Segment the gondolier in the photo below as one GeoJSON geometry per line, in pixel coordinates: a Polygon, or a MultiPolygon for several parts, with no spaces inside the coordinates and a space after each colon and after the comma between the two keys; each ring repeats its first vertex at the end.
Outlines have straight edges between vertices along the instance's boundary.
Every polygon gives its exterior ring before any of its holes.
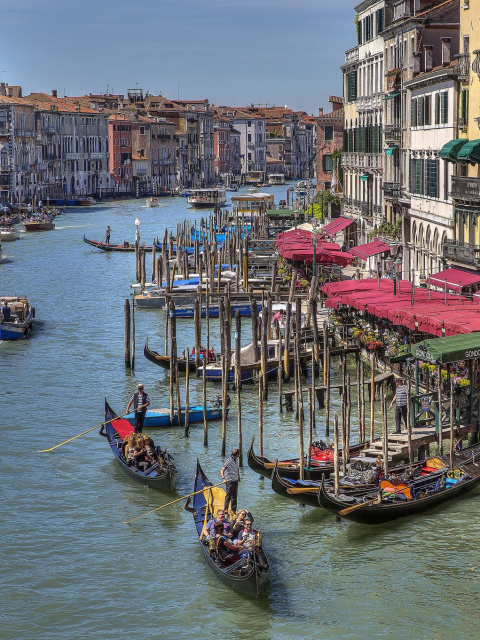
{"type": "Polygon", "coordinates": [[[401,425],[402,419],[408,429],[407,420],[407,415],[408,393],[407,386],[401,378],[396,378],[396,392],[390,404],[390,409],[396,403],[395,419],[396,423],[396,432],[397,434],[401,432],[401,425]]]}
{"type": "Polygon", "coordinates": [[[145,393],[143,384],[139,384],[138,389],[133,395],[128,404],[125,412],[128,414],[132,405],[134,410],[135,420],[134,433],[142,433],[144,421],[146,416],[147,408],[150,404],[150,400],[148,394],[145,393]]]}
{"type": "Polygon", "coordinates": [[[108,244],[110,244],[110,236],[112,231],[109,225],[108,225],[106,229],[105,235],[106,235],[105,243],[108,244]]]}
{"type": "Polygon", "coordinates": [[[230,504],[231,511],[236,512],[237,506],[238,485],[240,481],[238,458],[240,454],[239,449],[233,449],[230,457],[225,462],[221,470],[221,475],[226,485],[226,492],[224,508],[226,512],[230,504]]]}

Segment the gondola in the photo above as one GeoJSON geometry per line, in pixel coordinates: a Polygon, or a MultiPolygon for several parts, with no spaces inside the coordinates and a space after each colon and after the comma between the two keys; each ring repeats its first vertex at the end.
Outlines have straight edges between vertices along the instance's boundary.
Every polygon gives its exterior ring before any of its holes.
{"type": "Polygon", "coordinates": [[[223,508],[225,493],[220,487],[216,487],[209,491],[207,487],[212,487],[212,483],[207,479],[197,459],[197,464],[194,491],[201,491],[191,499],[193,508],[189,508],[193,515],[199,543],[207,564],[222,583],[234,591],[241,594],[256,597],[260,594],[265,587],[269,577],[269,564],[261,546],[254,548],[251,558],[242,558],[230,565],[226,565],[219,560],[215,551],[210,549],[208,543],[201,541],[201,533],[205,524],[219,508],[223,508]]]}
{"type": "MultiPolygon", "coordinates": [[[[125,242],[120,245],[116,245],[94,240],[87,239],[84,234],[84,242],[89,245],[107,252],[119,252],[123,253],[128,252],[135,252],[135,244],[125,242]]],[[[152,251],[152,246],[140,245],[140,247],[143,251],[150,252],[152,251]]]]}
{"type": "MultiPolygon", "coordinates": [[[[144,356],[151,362],[165,369],[170,369],[170,356],[162,355],[157,352],[150,349],[148,345],[148,339],[147,337],[144,348],[144,356]]],[[[182,356],[177,358],[179,372],[186,372],[187,366],[187,358],[182,356]]],[[[195,372],[196,369],[195,364],[195,356],[191,356],[188,365],[190,372],[195,372]]]]}
{"type": "MultiPolygon", "coordinates": [[[[334,471],[333,461],[329,460],[328,461],[316,460],[312,457],[310,467],[304,466],[304,478],[308,480],[320,480],[324,477],[328,478],[334,471]]],[[[271,477],[275,462],[265,457],[259,456],[254,452],[254,438],[248,451],[248,465],[254,471],[265,477],[271,477]]],[[[279,461],[279,469],[282,477],[296,480],[300,478],[299,458],[293,458],[279,461]]],[[[366,447],[368,443],[362,443],[351,446],[349,450],[351,456],[356,456],[360,451],[366,447]]]]}
{"type": "MultiPolygon", "coordinates": [[[[399,518],[423,513],[472,490],[480,483],[480,466],[477,462],[480,458],[480,447],[476,446],[455,453],[454,469],[449,472],[449,466],[426,475],[417,478],[410,482],[405,482],[406,488],[402,489],[397,488],[389,497],[385,497],[386,484],[389,480],[382,480],[372,496],[365,496],[357,501],[359,505],[370,497],[369,503],[341,516],[359,523],[373,525],[388,522],[399,518]],[[468,476],[463,478],[464,472],[468,476]],[[449,474],[455,476],[450,479],[449,474]]],[[[342,510],[355,505],[355,501],[343,501],[326,490],[325,481],[322,481],[318,494],[319,504],[333,514],[339,516],[342,510]]],[[[444,461],[448,466],[447,457],[442,457],[444,461]]]]}
{"type": "Polygon", "coordinates": [[[111,421],[101,427],[100,434],[107,439],[116,460],[127,476],[151,488],[166,491],[172,490],[175,486],[177,475],[177,469],[170,454],[161,451],[160,447],[157,447],[157,454],[162,456],[164,462],[162,466],[156,464],[145,471],[140,470],[128,465],[122,451],[123,440],[132,430],[131,424],[126,420],[118,418],[105,399],[105,421],[111,421]]]}

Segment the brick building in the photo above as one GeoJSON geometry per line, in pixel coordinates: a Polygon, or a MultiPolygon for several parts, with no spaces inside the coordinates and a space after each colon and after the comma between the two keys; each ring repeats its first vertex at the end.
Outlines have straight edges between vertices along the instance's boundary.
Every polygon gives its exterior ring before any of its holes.
{"type": "Polygon", "coordinates": [[[319,109],[319,115],[317,119],[316,140],[316,163],[317,193],[331,188],[332,178],[332,166],[333,154],[335,150],[341,150],[343,145],[343,120],[344,116],[343,107],[343,97],[330,96],[329,99],[332,108],[331,112],[324,114],[323,109],[319,109]]]}

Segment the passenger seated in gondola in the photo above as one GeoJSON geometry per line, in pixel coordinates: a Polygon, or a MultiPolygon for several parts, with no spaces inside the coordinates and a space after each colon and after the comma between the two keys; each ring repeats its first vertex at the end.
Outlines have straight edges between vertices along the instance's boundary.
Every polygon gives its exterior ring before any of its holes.
{"type": "Polygon", "coordinates": [[[123,242],[123,247],[126,248],[130,247],[129,246],[129,243],[126,241],[123,242]]]}
{"type": "Polygon", "coordinates": [[[151,437],[147,436],[144,439],[144,446],[146,453],[146,461],[149,462],[149,467],[153,466],[157,461],[162,467],[163,461],[162,457],[157,455],[156,448],[153,441],[151,437]]]}
{"type": "Polygon", "coordinates": [[[226,521],[226,515],[224,509],[218,509],[216,518],[209,520],[205,526],[202,531],[202,538],[209,539],[214,537],[214,528],[216,524],[221,524],[223,528],[224,534],[230,536],[230,523],[226,521]]]}
{"type": "Polygon", "coordinates": [[[257,532],[253,528],[253,523],[251,518],[246,517],[245,519],[244,528],[239,532],[238,537],[234,542],[236,544],[242,546],[242,550],[239,557],[249,556],[255,545],[257,532]]]}
{"type": "Polygon", "coordinates": [[[233,539],[237,538],[239,533],[244,529],[245,519],[250,515],[246,509],[240,509],[237,513],[235,518],[230,525],[230,529],[233,539]]]}
{"type": "Polygon", "coordinates": [[[238,552],[243,550],[243,544],[234,544],[225,536],[222,523],[215,523],[214,529],[215,539],[215,545],[218,557],[223,563],[230,564],[236,561],[240,557],[238,552]]]}
{"type": "Polygon", "coordinates": [[[136,445],[134,434],[128,435],[125,440],[123,444],[123,452],[129,466],[134,465],[134,456],[136,445]]]}

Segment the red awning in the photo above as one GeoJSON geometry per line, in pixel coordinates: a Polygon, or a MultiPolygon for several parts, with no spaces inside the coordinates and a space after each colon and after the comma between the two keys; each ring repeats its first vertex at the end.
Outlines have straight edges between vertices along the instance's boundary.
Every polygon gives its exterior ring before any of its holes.
{"type": "Polygon", "coordinates": [[[385,252],[390,249],[389,245],[379,239],[375,239],[374,241],[366,244],[355,247],[350,249],[349,252],[363,260],[367,260],[368,258],[385,252]]]}
{"type": "Polygon", "coordinates": [[[461,288],[480,283],[480,272],[466,271],[455,268],[450,268],[431,276],[426,280],[430,285],[444,289],[446,284],[447,290],[454,291],[459,291],[461,288]]]}
{"type": "MultiPolygon", "coordinates": [[[[328,244],[317,245],[315,256],[316,264],[335,264],[344,267],[352,263],[353,258],[349,253],[336,250],[332,251],[328,250],[328,244]]],[[[314,253],[312,245],[303,245],[299,246],[287,246],[284,251],[278,251],[285,258],[297,262],[304,262],[308,265],[313,264],[313,257],[314,253]]]]}
{"type": "Polygon", "coordinates": [[[349,219],[341,216],[330,223],[324,226],[320,231],[327,234],[331,236],[335,235],[351,224],[355,222],[353,219],[349,219]]]}

